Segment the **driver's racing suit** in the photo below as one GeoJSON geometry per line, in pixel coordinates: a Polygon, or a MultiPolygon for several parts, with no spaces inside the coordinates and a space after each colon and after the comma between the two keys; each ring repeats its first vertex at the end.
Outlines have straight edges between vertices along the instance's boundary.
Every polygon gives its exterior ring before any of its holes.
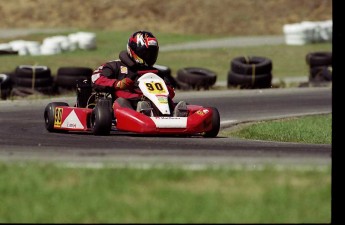
{"type": "Polygon", "coordinates": [[[135,63],[128,55],[126,51],[121,51],[119,55],[119,59],[107,62],[95,69],[91,77],[92,84],[94,88],[103,91],[107,92],[112,94],[115,100],[114,105],[115,108],[118,104],[123,107],[128,107],[136,109],[137,104],[141,97],[141,93],[136,93],[133,86],[123,89],[118,90],[114,88],[114,83],[127,77],[134,81],[142,74],[149,72],[152,72],[164,79],[167,85],[169,93],[170,100],[175,96],[175,92],[168,79],[162,76],[156,68],[147,66],[140,66],[135,63]]]}

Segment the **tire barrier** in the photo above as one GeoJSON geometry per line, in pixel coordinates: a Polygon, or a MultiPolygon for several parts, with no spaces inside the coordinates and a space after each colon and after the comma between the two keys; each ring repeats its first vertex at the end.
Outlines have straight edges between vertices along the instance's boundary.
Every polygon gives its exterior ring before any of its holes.
{"type": "Polygon", "coordinates": [[[97,48],[96,38],[96,34],[91,32],[77,32],[68,35],[68,39],[73,47],[75,48],[79,48],[85,50],[92,50],[97,48]]]}
{"type": "Polygon", "coordinates": [[[58,88],[69,89],[69,90],[77,88],[76,87],[77,81],[80,80],[85,80],[85,79],[89,81],[91,80],[91,76],[93,72],[93,69],[86,67],[61,67],[59,68],[58,68],[56,76],[55,83],[58,88]]]}
{"type": "Polygon", "coordinates": [[[327,42],[332,42],[332,24],[333,26],[332,20],[327,20],[325,21],[320,21],[314,22],[308,21],[304,21],[300,23],[286,24],[283,27],[283,32],[285,36],[285,43],[288,45],[302,45],[310,43],[327,42]]]}
{"type": "Polygon", "coordinates": [[[7,43],[0,43],[0,55],[17,55],[19,54],[18,51],[13,50],[11,45],[7,43]]]}
{"type": "Polygon", "coordinates": [[[12,82],[11,77],[7,74],[3,73],[5,74],[0,74],[0,99],[4,100],[8,98],[10,96],[12,89],[12,82]]]}
{"type": "Polygon", "coordinates": [[[332,52],[311,52],[306,55],[306,62],[309,67],[309,82],[328,82],[332,81],[332,52]]]}
{"type": "MultiPolygon", "coordinates": [[[[50,68],[46,66],[22,65],[16,67],[14,71],[7,73],[0,73],[0,98],[4,100],[10,97],[14,96],[25,97],[34,94],[39,95],[46,94],[51,95],[58,94],[60,88],[68,90],[76,90],[78,82],[79,81],[87,80],[91,84],[91,76],[93,72],[92,68],[84,67],[62,67],[58,68],[56,76],[52,76],[50,68]]],[[[170,72],[167,70],[163,70],[163,66],[161,69],[163,73],[170,72]]]]}
{"type": "Polygon", "coordinates": [[[203,88],[207,90],[212,86],[215,84],[217,78],[217,74],[214,72],[210,70],[205,68],[191,67],[186,67],[188,68],[183,68],[178,70],[177,73],[177,79],[180,83],[184,83],[186,84],[192,89],[201,90],[199,89],[203,88]]]}
{"type": "Polygon", "coordinates": [[[252,57],[237,57],[232,60],[230,66],[232,71],[236,73],[248,75],[257,74],[263,74],[270,73],[272,70],[272,62],[269,58],[261,57],[254,56],[252,57]]]}
{"type": "Polygon", "coordinates": [[[247,57],[241,56],[242,57],[237,57],[232,60],[230,64],[230,69],[227,75],[227,88],[234,87],[239,87],[242,89],[269,88],[273,85],[271,85],[272,79],[272,68],[273,68],[271,60],[265,57],[257,56],[251,56],[247,57]]]}
{"type": "Polygon", "coordinates": [[[58,54],[69,51],[73,51],[77,49],[86,50],[93,50],[97,48],[96,38],[96,34],[91,32],[75,32],[77,33],[72,33],[66,36],[60,35],[53,36],[45,38],[41,43],[37,41],[15,40],[8,43],[4,43],[0,44],[0,54],[6,54],[29,55],[51,55],[58,54]]]}
{"type": "Polygon", "coordinates": [[[44,92],[49,92],[48,88],[40,88],[40,91],[31,88],[21,87],[14,87],[12,90],[11,96],[28,97],[26,96],[35,95],[44,95],[43,91],[44,92]]]}
{"type": "Polygon", "coordinates": [[[53,81],[54,83],[53,77],[52,77],[50,68],[46,66],[39,66],[23,65],[19,65],[21,66],[17,66],[14,72],[13,77],[13,87],[16,88],[30,88],[33,90],[35,90],[44,94],[53,94],[53,81]]]}

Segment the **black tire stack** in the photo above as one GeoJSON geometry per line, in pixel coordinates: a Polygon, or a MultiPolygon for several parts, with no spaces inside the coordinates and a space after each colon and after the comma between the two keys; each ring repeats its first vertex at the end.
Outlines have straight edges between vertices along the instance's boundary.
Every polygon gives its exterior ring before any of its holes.
{"type": "Polygon", "coordinates": [[[5,73],[1,73],[0,76],[0,99],[5,100],[9,97],[10,97],[12,89],[12,83],[11,76],[9,74],[5,73]]]}
{"type": "Polygon", "coordinates": [[[93,69],[86,67],[59,67],[57,71],[55,82],[55,83],[58,89],[59,88],[70,90],[74,90],[75,89],[78,82],[79,81],[87,80],[90,84],[91,80],[91,76],[93,72],[93,69]]]}
{"type": "Polygon", "coordinates": [[[228,73],[227,80],[227,88],[234,87],[239,87],[242,89],[270,88],[272,87],[272,62],[269,58],[258,56],[248,56],[250,57],[240,56],[242,57],[237,57],[231,60],[230,65],[230,69],[228,73]]]}
{"type": "Polygon", "coordinates": [[[328,82],[332,81],[332,52],[311,52],[306,55],[306,62],[309,67],[309,82],[312,83],[328,82]]]}
{"type": "Polygon", "coordinates": [[[183,87],[183,89],[194,89],[199,90],[202,88],[206,90],[207,90],[216,83],[217,75],[216,73],[210,70],[205,68],[195,67],[186,67],[188,68],[183,68],[178,70],[177,73],[177,80],[180,87],[183,87]]]}
{"type": "Polygon", "coordinates": [[[53,94],[53,79],[50,68],[46,66],[21,65],[16,67],[11,79],[12,79],[13,83],[13,95],[18,95],[24,97],[28,95],[36,93],[39,94],[53,94]]]}
{"type": "Polygon", "coordinates": [[[88,105],[89,99],[92,93],[91,77],[93,73],[92,69],[88,67],[62,67],[58,68],[55,80],[55,87],[58,93],[62,90],[70,91],[72,90],[76,90],[77,98],[77,102],[76,106],[81,107],[87,107],[88,105]]]}

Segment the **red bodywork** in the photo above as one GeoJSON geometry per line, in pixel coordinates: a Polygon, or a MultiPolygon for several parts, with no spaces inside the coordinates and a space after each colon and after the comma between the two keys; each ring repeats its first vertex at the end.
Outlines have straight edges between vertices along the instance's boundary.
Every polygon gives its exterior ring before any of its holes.
{"type": "Polygon", "coordinates": [[[92,113],[92,109],[88,108],[83,108],[64,106],[58,106],[55,108],[54,121],[54,129],[68,130],[73,131],[89,131],[90,129],[90,122],[89,124],[91,113],[92,113]]]}
{"type": "MultiPolygon", "coordinates": [[[[187,105],[189,112],[188,117],[170,117],[166,116],[158,117],[150,117],[129,108],[119,108],[114,110],[114,115],[116,118],[116,126],[111,127],[120,131],[125,131],[144,134],[194,134],[206,132],[212,129],[212,109],[196,105],[187,105]]],[[[55,107],[54,124],[54,129],[58,129],[70,131],[90,131],[90,117],[93,109],[62,106],[55,107]]]]}

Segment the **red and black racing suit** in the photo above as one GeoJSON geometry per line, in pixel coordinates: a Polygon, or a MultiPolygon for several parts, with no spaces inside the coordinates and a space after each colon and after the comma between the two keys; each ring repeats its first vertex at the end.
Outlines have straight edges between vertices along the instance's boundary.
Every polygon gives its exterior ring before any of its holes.
{"type": "Polygon", "coordinates": [[[119,59],[107,62],[96,69],[93,73],[91,78],[92,82],[94,88],[105,91],[111,93],[116,100],[115,101],[114,108],[118,104],[123,107],[128,107],[129,102],[131,108],[135,109],[137,103],[141,98],[141,94],[136,92],[134,87],[130,87],[124,90],[115,90],[114,83],[127,77],[135,81],[139,78],[139,75],[148,72],[152,72],[158,75],[165,80],[169,92],[169,96],[171,100],[175,96],[175,92],[168,79],[166,79],[160,75],[158,70],[153,67],[137,65],[128,55],[126,51],[121,51],[119,55],[119,59]]]}

